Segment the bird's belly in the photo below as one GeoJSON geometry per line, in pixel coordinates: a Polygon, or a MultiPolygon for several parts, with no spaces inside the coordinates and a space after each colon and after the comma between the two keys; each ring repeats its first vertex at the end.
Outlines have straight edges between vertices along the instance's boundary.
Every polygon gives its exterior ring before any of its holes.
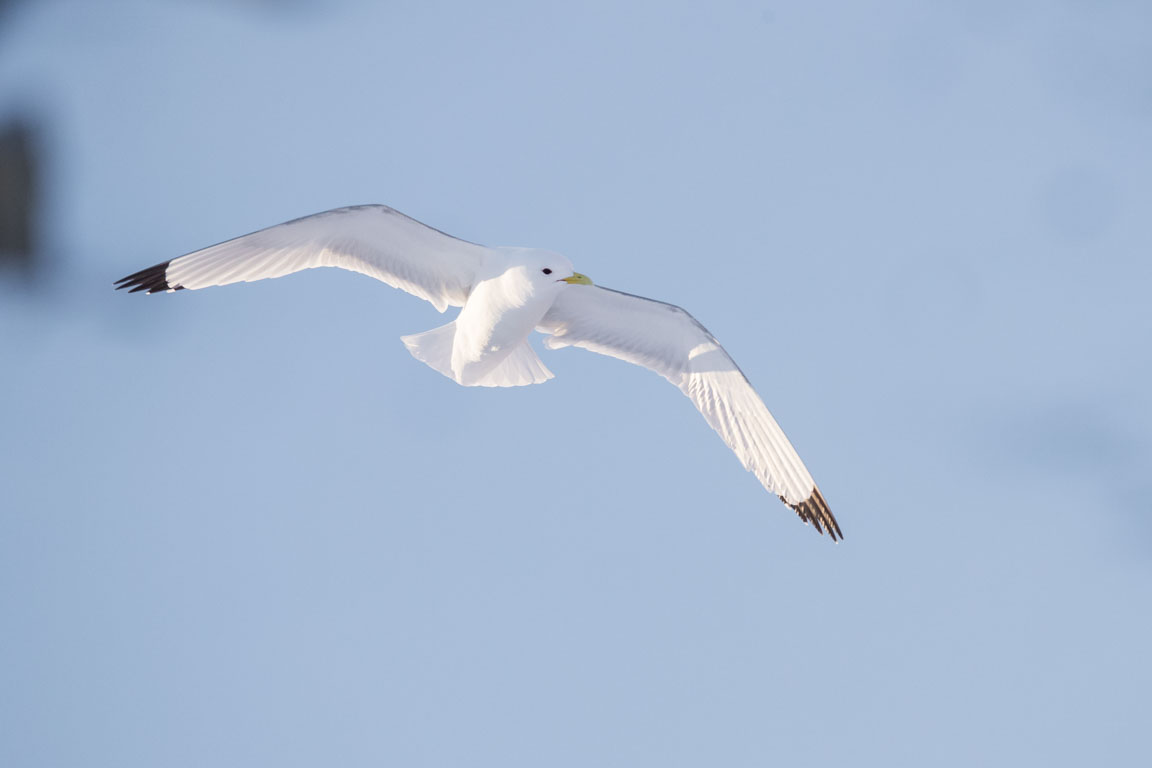
{"type": "Polygon", "coordinates": [[[527,340],[528,336],[540,321],[548,308],[547,303],[535,301],[510,306],[497,295],[488,295],[478,286],[456,320],[456,332],[453,344],[452,368],[457,380],[462,384],[469,385],[481,380],[527,340]]]}

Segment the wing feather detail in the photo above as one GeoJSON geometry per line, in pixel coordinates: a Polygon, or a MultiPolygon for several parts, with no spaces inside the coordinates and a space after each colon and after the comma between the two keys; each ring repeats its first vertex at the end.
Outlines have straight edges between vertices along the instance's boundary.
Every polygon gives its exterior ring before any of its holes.
{"type": "Polygon", "coordinates": [[[278,277],[316,267],[336,267],[368,275],[432,303],[441,313],[449,306],[464,306],[479,267],[489,248],[448,236],[384,205],[365,205],[331,210],[283,223],[209,247],[151,267],[117,281],[117,288],[151,292],[193,289],[278,277]]]}
{"type": "Polygon", "coordinates": [[[805,465],[745,375],[710,332],[686,311],[677,306],[597,286],[575,285],[565,288],[536,329],[549,335],[543,343],[550,349],[574,346],[649,368],[673,383],[687,396],[743,464],[765,486],[821,533],[827,532],[833,540],[842,538],[841,530],[805,465]]]}

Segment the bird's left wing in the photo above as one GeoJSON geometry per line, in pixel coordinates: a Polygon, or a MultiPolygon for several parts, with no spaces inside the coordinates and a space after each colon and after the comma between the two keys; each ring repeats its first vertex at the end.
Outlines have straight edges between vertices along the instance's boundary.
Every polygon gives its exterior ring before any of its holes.
{"type": "Polygon", "coordinates": [[[597,286],[573,284],[562,291],[536,330],[551,335],[543,341],[550,350],[572,345],[655,370],[685,393],[749,471],[822,534],[826,529],[833,539],[842,538],[841,530],[803,462],[741,370],[707,329],[680,307],[597,286]]]}
{"type": "Polygon", "coordinates": [[[432,303],[441,313],[449,306],[463,306],[471,290],[477,270],[488,248],[449,236],[384,205],[363,205],[324,212],[283,223],[176,258],[121,279],[116,287],[151,292],[191,289],[278,277],[306,269],[326,266],[337,267],[368,275],[432,303]]]}

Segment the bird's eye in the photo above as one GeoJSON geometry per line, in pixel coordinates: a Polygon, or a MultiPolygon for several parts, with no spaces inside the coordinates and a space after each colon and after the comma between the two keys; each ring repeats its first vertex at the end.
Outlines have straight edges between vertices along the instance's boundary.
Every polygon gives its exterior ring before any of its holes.
{"type": "Polygon", "coordinates": [[[542,270],[544,274],[549,275],[553,272],[550,268],[545,268],[542,270]]]}

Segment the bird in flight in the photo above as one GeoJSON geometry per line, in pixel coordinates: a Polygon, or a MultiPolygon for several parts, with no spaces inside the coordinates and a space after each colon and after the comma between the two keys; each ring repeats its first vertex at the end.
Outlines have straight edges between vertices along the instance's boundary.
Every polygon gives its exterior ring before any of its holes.
{"type": "Polygon", "coordinates": [[[380,204],[335,209],[300,218],[199,250],[140,271],[115,282],[117,289],[151,293],[209,287],[278,277],[316,267],[337,267],[365,274],[432,303],[442,313],[450,306],[462,308],[452,323],[401,339],[414,357],[463,386],[509,387],[541,383],[553,377],[527,340],[534,329],[546,335],[544,346],[550,350],[574,346],[651,369],[673,383],[688,397],[750,473],[819,532],[842,539],[841,529],[803,462],[741,370],[707,329],[681,307],[594,285],[561,254],[533,248],[488,247],[457,239],[380,204]]]}

